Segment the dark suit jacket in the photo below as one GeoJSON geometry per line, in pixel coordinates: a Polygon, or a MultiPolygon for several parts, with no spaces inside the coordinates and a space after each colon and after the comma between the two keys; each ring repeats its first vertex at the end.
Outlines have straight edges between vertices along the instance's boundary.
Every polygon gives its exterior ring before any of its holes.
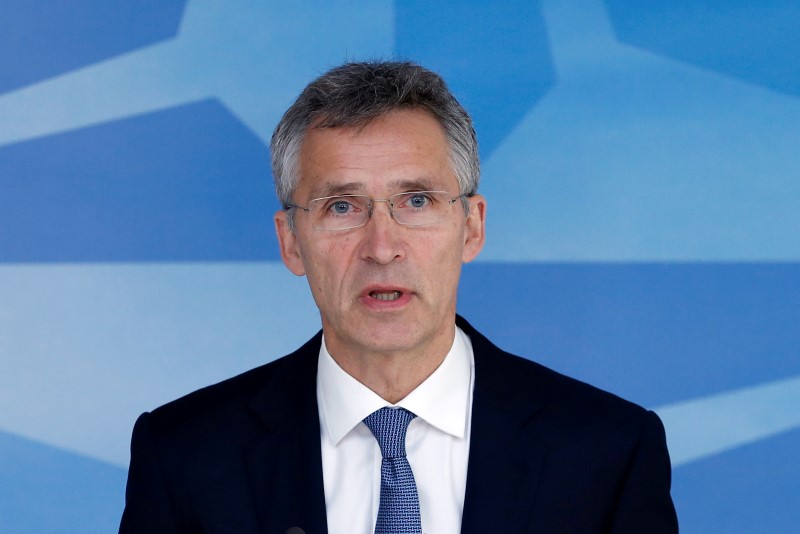
{"type": "MultiPolygon", "coordinates": [[[[458,324],[471,337],[475,359],[475,384],[470,448],[462,533],[675,533],[679,528],[670,495],[670,468],[663,427],[656,415],[622,399],[500,350],[459,317],[458,324]]],[[[141,416],[134,427],[126,501],[120,532],[141,534],[198,533],[283,533],[295,526],[310,534],[327,533],[320,447],[320,430],[316,399],[316,368],[321,339],[319,333],[295,353],[221,383],[205,388],[141,416]]]]}

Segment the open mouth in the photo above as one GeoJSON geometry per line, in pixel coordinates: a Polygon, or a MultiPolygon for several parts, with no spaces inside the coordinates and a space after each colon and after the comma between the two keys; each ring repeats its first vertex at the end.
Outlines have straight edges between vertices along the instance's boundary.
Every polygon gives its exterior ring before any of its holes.
{"type": "Polygon", "coordinates": [[[385,301],[392,301],[396,300],[400,298],[403,292],[397,291],[373,291],[369,293],[369,296],[378,300],[385,301]]]}

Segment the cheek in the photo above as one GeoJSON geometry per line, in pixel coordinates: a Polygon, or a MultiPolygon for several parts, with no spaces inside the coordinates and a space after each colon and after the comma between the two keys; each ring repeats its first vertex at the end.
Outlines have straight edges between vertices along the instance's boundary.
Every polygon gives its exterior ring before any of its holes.
{"type": "Polygon", "coordinates": [[[353,238],[341,235],[342,239],[319,240],[310,250],[304,251],[304,262],[309,282],[316,290],[329,292],[336,289],[342,284],[353,254],[352,248],[353,238]]]}
{"type": "Polygon", "coordinates": [[[434,254],[428,252],[429,260],[429,268],[432,272],[432,276],[438,281],[436,290],[450,290],[452,286],[457,284],[458,278],[462,263],[463,243],[456,236],[452,236],[445,242],[431,243],[427,251],[438,251],[434,254]]]}

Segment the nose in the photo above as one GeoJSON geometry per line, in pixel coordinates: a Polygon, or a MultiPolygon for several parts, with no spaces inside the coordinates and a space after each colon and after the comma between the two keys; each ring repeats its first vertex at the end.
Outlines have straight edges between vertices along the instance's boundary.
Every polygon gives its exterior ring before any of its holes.
{"type": "Polygon", "coordinates": [[[362,258],[381,264],[386,264],[403,258],[405,254],[402,234],[403,230],[401,225],[394,221],[391,212],[391,205],[388,200],[377,199],[372,202],[370,218],[364,228],[364,237],[362,243],[362,258]],[[384,203],[385,207],[379,206],[384,203]]]}

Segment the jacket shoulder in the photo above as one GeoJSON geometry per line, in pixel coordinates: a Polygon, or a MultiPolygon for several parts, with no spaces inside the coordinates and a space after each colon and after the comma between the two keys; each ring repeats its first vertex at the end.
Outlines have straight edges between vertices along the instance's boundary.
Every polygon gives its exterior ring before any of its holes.
{"type": "Polygon", "coordinates": [[[503,351],[467,323],[460,325],[470,337],[474,350],[476,366],[476,386],[490,390],[493,395],[500,396],[509,404],[526,405],[531,403],[538,404],[566,421],[573,419],[584,422],[590,419],[600,419],[641,420],[648,413],[643,407],[600,388],[563,374],[529,359],[503,351]]]}
{"type": "Polygon", "coordinates": [[[281,396],[280,391],[295,392],[315,387],[317,359],[321,337],[318,333],[295,352],[281,357],[273,361],[217,383],[197,390],[152,410],[148,415],[151,430],[157,433],[175,431],[187,426],[215,420],[224,421],[236,421],[231,419],[232,414],[243,414],[247,412],[251,404],[264,395],[264,391],[273,391],[277,397],[281,396]]]}

